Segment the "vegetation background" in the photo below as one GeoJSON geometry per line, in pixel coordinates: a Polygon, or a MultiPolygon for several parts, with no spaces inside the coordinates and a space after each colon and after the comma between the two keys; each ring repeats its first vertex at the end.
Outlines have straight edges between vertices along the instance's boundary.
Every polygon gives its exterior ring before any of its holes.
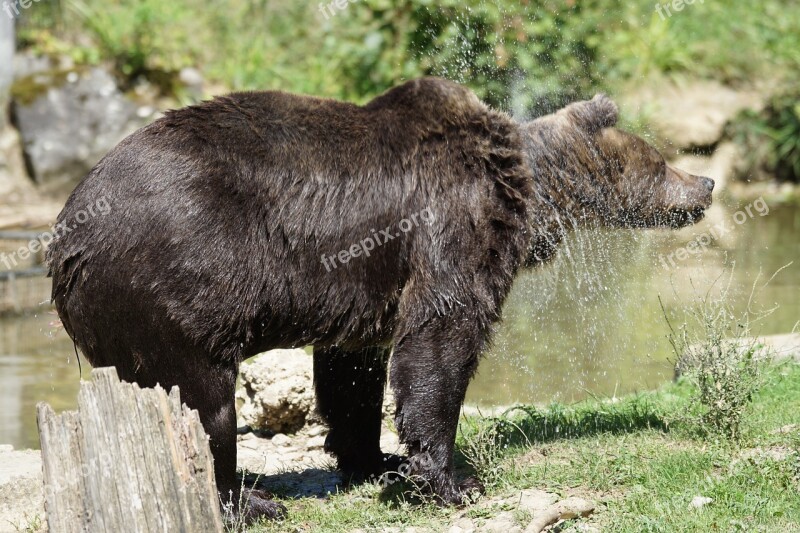
{"type": "Polygon", "coordinates": [[[45,53],[70,55],[78,64],[112,63],[120,79],[130,85],[144,78],[159,83],[166,92],[176,85],[171,82],[182,68],[200,65],[206,77],[232,90],[275,89],[363,102],[403,80],[424,75],[438,75],[467,84],[489,103],[520,116],[536,116],[603,89],[615,94],[629,87],[711,78],[733,87],[766,87],[777,99],[763,114],[743,116],[744,130],[734,128],[735,137],[749,146],[766,146],[760,160],[781,178],[796,182],[800,168],[800,84],[800,10],[794,0],[768,0],[757,3],[730,0],[684,3],[681,10],[657,8],[652,0],[352,0],[339,9],[333,4],[279,0],[121,0],[113,3],[100,0],[41,0],[22,17],[21,42],[45,53]]]}

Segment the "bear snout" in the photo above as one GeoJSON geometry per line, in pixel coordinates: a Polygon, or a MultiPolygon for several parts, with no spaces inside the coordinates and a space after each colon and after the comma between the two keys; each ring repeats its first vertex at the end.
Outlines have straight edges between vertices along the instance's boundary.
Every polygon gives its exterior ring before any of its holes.
{"type": "Polygon", "coordinates": [[[712,192],[715,185],[715,181],[707,177],[694,175],[678,169],[668,166],[667,169],[667,179],[665,183],[668,190],[668,196],[672,196],[673,200],[669,202],[675,208],[683,209],[689,211],[694,211],[700,209],[707,209],[712,204],[712,192]]]}

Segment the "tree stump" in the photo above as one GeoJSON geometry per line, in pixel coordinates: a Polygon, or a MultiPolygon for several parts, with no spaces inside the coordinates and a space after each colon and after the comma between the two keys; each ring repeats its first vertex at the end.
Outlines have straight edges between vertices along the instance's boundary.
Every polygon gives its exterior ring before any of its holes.
{"type": "Polygon", "coordinates": [[[208,438],[203,429],[197,412],[181,404],[178,390],[175,386],[168,395],[159,385],[154,389],[140,389],[137,385],[120,382],[114,368],[92,370],[92,381],[81,383],[78,410],[57,415],[47,403],[36,406],[42,453],[47,522],[51,533],[74,532],[219,532],[223,530],[208,438]]]}

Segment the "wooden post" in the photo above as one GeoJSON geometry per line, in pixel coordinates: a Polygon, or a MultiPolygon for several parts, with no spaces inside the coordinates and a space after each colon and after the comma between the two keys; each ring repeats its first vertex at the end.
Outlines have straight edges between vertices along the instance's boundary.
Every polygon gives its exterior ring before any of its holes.
{"type": "Polygon", "coordinates": [[[42,453],[47,521],[50,533],[77,532],[219,532],[223,529],[209,443],[196,411],[181,405],[177,386],[168,394],[160,387],[142,390],[135,384],[121,383],[113,367],[92,370],[92,382],[81,382],[78,410],[56,415],[48,403],[37,404],[37,415],[42,453]]]}

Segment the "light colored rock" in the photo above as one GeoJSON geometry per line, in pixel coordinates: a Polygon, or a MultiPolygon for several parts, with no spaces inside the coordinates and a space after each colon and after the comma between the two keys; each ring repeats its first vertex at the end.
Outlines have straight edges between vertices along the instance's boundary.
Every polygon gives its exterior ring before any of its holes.
{"type": "Polygon", "coordinates": [[[311,437],[315,437],[326,433],[326,428],[322,425],[307,426],[307,436],[311,437]]]}
{"type": "Polygon", "coordinates": [[[41,455],[39,451],[28,450],[24,451],[5,450],[0,451],[0,531],[37,531],[44,527],[44,505],[42,485],[43,481],[41,455]]]}
{"type": "Polygon", "coordinates": [[[449,533],[474,533],[477,529],[475,524],[470,518],[464,517],[458,520],[452,524],[449,530],[448,529],[449,533]]]}
{"type": "Polygon", "coordinates": [[[36,73],[45,72],[59,68],[51,55],[43,55],[32,50],[24,50],[15,54],[13,60],[13,78],[16,80],[21,79],[36,73]]]}
{"type": "Polygon", "coordinates": [[[533,513],[533,520],[524,528],[524,533],[539,533],[549,526],[561,520],[568,520],[587,516],[593,512],[596,506],[593,502],[577,497],[569,497],[554,504],[543,510],[533,513]]]}
{"type": "Polygon", "coordinates": [[[325,441],[325,437],[320,435],[312,438],[308,439],[306,447],[309,449],[323,449],[325,441]]]}
{"type": "Polygon", "coordinates": [[[13,92],[15,97],[12,105],[33,179],[41,187],[50,191],[68,189],[84,176],[98,160],[127,135],[145,123],[137,116],[137,106],[122,94],[112,76],[101,68],[67,71],[59,70],[33,74],[15,82],[13,92]]]}
{"type": "Polygon", "coordinates": [[[48,226],[55,222],[58,213],[63,207],[63,200],[48,197],[41,194],[28,177],[26,172],[19,134],[12,126],[4,127],[0,126],[0,229],[41,228],[48,226]]]}
{"type": "Polygon", "coordinates": [[[291,443],[291,439],[287,435],[280,433],[274,435],[272,439],[272,443],[276,446],[287,446],[291,443]]]}
{"type": "Polygon", "coordinates": [[[395,416],[396,410],[396,404],[393,391],[388,387],[387,387],[384,394],[384,400],[382,408],[382,415],[385,420],[393,420],[395,416]]]}
{"type": "Polygon", "coordinates": [[[690,509],[699,509],[713,502],[713,498],[701,496],[698,495],[693,498],[690,503],[689,506],[690,509]]]}
{"type": "Polygon", "coordinates": [[[491,518],[486,520],[480,527],[480,532],[493,533],[521,533],[522,529],[515,520],[512,513],[504,511],[491,518]]]}
{"type": "Polygon", "coordinates": [[[381,435],[380,442],[380,446],[383,451],[387,453],[392,453],[402,455],[404,447],[401,444],[398,435],[392,431],[389,431],[384,423],[384,430],[381,435]]]}
{"type": "Polygon", "coordinates": [[[248,363],[243,364],[240,371],[241,385],[237,390],[237,400],[241,405],[239,412],[239,426],[246,425],[275,432],[296,432],[304,426],[315,405],[314,399],[312,371],[313,367],[312,357],[300,349],[274,350],[257,356],[248,363]]]}
{"type": "Polygon", "coordinates": [[[669,140],[675,149],[712,146],[721,139],[726,124],[741,111],[745,109],[760,110],[764,104],[764,95],[757,91],[738,91],[714,81],[699,80],[681,84],[669,83],[650,84],[643,88],[637,87],[636,92],[629,94],[622,98],[623,104],[632,109],[640,109],[655,130],[661,136],[669,140]]]}
{"type": "Polygon", "coordinates": [[[511,503],[517,503],[520,509],[534,514],[550,507],[558,501],[557,495],[536,489],[527,489],[521,491],[518,496],[513,496],[505,500],[511,503]]]}

